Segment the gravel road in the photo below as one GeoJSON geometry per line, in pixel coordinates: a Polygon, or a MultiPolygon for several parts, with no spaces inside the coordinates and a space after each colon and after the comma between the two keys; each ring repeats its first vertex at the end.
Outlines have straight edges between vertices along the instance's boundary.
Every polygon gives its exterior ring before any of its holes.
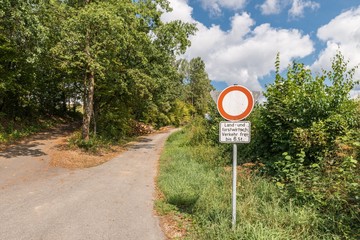
{"type": "MultiPolygon", "coordinates": [[[[136,143],[128,147],[128,150],[112,160],[100,166],[79,170],[56,169],[45,175],[33,171],[34,175],[27,181],[22,181],[6,186],[0,186],[0,239],[13,240],[61,240],[100,240],[104,239],[125,240],[139,239],[144,240],[160,240],[165,238],[159,226],[159,222],[153,211],[153,202],[155,191],[154,178],[156,174],[158,160],[165,141],[171,132],[170,131],[143,137],[136,143]]],[[[0,156],[0,167],[4,166],[1,161],[21,161],[30,160],[31,156],[24,157],[19,154],[9,159],[4,153],[0,156]]],[[[3,173],[7,169],[1,169],[3,173]]],[[[19,169],[19,173],[25,170],[19,169]]]]}

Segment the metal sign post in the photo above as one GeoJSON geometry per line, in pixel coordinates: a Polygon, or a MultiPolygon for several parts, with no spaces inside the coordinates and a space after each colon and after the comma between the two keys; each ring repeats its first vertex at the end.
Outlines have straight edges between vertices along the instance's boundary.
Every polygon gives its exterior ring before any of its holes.
{"type": "Polygon", "coordinates": [[[235,144],[233,144],[233,169],[232,173],[233,177],[232,182],[232,228],[235,229],[236,223],[236,194],[237,176],[237,145],[235,144]]]}
{"type": "Polygon", "coordinates": [[[251,123],[248,121],[240,121],[248,116],[253,109],[254,103],[253,93],[243,86],[234,85],[225,89],[217,96],[217,92],[212,94],[214,98],[217,97],[217,108],[221,116],[227,120],[226,122],[220,122],[219,127],[219,142],[224,143],[233,143],[233,155],[232,178],[232,229],[235,229],[236,223],[236,206],[237,172],[237,143],[250,143],[251,123]]]}

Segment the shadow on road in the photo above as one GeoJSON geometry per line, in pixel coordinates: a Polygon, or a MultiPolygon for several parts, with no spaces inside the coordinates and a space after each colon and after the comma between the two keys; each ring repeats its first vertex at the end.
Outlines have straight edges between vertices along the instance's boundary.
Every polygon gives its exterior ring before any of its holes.
{"type": "Polygon", "coordinates": [[[155,148],[155,144],[149,143],[152,142],[152,139],[146,137],[142,137],[137,139],[137,143],[132,145],[128,146],[128,149],[132,149],[136,150],[141,149],[151,149],[155,148]]]}
{"type": "Polygon", "coordinates": [[[9,148],[2,152],[0,152],[0,157],[9,158],[17,157],[22,156],[28,156],[37,157],[46,155],[44,152],[39,149],[32,149],[44,144],[33,142],[32,143],[17,145],[9,148]]]}
{"type": "Polygon", "coordinates": [[[128,147],[128,149],[132,149],[136,150],[141,149],[151,149],[155,148],[155,144],[136,144],[138,145],[133,145],[128,147]]]}
{"type": "Polygon", "coordinates": [[[8,147],[1,151],[0,152],[0,157],[9,158],[22,157],[20,156],[31,157],[38,157],[43,156],[47,154],[41,150],[41,146],[45,144],[40,141],[53,140],[57,138],[62,136],[67,133],[74,130],[78,125],[73,126],[70,124],[64,124],[52,129],[35,134],[16,144],[8,147]]]}

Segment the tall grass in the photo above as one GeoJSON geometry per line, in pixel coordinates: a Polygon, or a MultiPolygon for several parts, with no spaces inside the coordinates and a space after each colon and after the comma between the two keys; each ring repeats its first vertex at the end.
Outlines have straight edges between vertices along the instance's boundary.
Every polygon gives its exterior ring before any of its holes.
{"type": "Polygon", "coordinates": [[[217,161],[224,163],[223,157],[219,155],[216,147],[210,146],[203,142],[199,144],[191,143],[191,128],[186,128],[170,136],[168,140],[164,151],[161,157],[160,170],[158,185],[164,196],[157,204],[159,212],[163,214],[174,213],[186,216],[192,220],[192,224],[185,239],[242,239],[246,240],[293,239],[342,239],[341,237],[331,233],[321,232],[319,227],[323,222],[318,216],[316,210],[308,206],[297,206],[285,198],[279,189],[270,181],[265,178],[243,171],[239,172],[237,191],[237,221],[234,231],[231,226],[231,171],[223,164],[216,164],[217,161]]]}

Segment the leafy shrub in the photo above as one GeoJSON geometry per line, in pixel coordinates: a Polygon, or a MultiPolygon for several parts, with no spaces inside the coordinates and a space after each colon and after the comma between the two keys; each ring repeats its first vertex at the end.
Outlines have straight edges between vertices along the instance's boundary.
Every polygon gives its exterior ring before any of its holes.
{"type": "Polygon", "coordinates": [[[286,77],[279,76],[279,58],[276,63],[277,71],[275,82],[269,86],[264,94],[267,99],[263,106],[258,106],[253,117],[252,129],[253,142],[248,146],[244,146],[248,155],[253,161],[259,159],[267,164],[267,173],[272,175],[278,186],[284,190],[290,198],[294,198],[299,204],[311,204],[318,208],[324,219],[323,229],[338,233],[346,237],[353,236],[359,233],[354,226],[360,223],[358,215],[359,203],[359,150],[356,146],[359,138],[360,124],[360,114],[357,101],[349,99],[349,92],[357,82],[353,80],[354,68],[347,71],[347,64],[339,52],[333,60],[332,71],[323,71],[322,75],[314,76],[306,66],[300,63],[294,63],[288,69],[286,77]]]}
{"type": "Polygon", "coordinates": [[[192,116],[195,112],[195,110],[193,106],[184,102],[185,101],[177,100],[176,100],[172,109],[169,116],[170,120],[171,123],[178,127],[185,124],[190,122],[191,120],[191,114],[192,116]]]}
{"type": "Polygon", "coordinates": [[[111,143],[108,139],[98,135],[98,136],[91,135],[89,140],[85,141],[87,140],[82,139],[81,132],[77,131],[72,134],[68,141],[70,147],[77,147],[89,152],[96,153],[100,150],[109,148],[109,147],[111,143]]]}

